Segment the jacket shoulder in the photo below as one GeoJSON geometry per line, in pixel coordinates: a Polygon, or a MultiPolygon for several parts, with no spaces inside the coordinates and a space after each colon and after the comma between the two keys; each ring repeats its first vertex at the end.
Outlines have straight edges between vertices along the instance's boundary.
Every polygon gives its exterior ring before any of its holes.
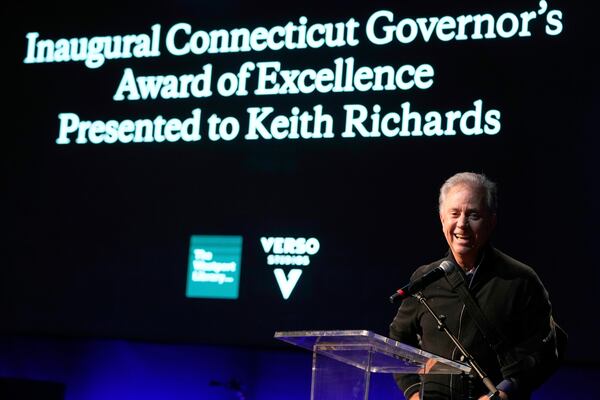
{"type": "Polygon", "coordinates": [[[510,278],[519,278],[540,280],[534,269],[528,265],[510,256],[495,248],[491,249],[493,263],[498,274],[510,278]]]}

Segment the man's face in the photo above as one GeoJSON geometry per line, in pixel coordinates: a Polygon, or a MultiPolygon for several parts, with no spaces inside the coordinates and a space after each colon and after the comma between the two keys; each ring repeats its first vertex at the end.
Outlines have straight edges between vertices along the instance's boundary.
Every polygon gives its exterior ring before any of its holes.
{"type": "Polygon", "coordinates": [[[485,195],[483,190],[479,188],[474,188],[467,185],[458,185],[451,188],[447,193],[441,206],[440,217],[444,234],[452,252],[458,262],[464,261],[468,263],[475,262],[482,246],[486,244],[495,226],[496,216],[489,211],[485,201],[485,195]]]}

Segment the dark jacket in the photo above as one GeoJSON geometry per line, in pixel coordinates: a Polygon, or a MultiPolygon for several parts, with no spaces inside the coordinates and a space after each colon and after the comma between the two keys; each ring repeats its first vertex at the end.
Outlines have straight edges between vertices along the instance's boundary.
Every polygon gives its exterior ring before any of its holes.
{"type": "MultiPolygon", "coordinates": [[[[495,384],[510,378],[518,389],[510,399],[529,399],[532,390],[541,384],[536,371],[542,368],[541,359],[551,335],[551,307],[548,294],[537,275],[531,268],[490,246],[485,249],[483,257],[470,285],[470,292],[488,319],[506,339],[512,350],[509,357],[502,356],[500,362],[498,356],[486,342],[457,294],[453,292],[447,279],[443,278],[426,287],[422,292],[432,309],[439,315],[444,315],[449,329],[458,339],[495,384]]],[[[403,301],[390,327],[390,337],[399,341],[452,360],[461,360],[461,355],[444,332],[439,330],[433,318],[413,296],[403,301]]],[[[457,375],[399,375],[394,377],[407,398],[422,387],[427,399],[464,399],[470,384],[476,398],[488,392],[478,378],[469,380],[457,375]]],[[[418,268],[410,280],[416,279],[439,265],[445,259],[455,260],[451,256],[418,268]]]]}

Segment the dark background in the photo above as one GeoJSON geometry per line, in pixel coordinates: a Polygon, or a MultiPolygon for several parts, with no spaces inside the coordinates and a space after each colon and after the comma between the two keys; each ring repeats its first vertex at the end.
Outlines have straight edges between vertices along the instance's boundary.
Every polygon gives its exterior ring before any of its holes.
{"type": "Polygon", "coordinates": [[[375,46],[362,33],[370,14],[384,8],[394,11],[395,19],[485,13],[536,11],[537,2],[367,2],[292,3],[223,1],[207,4],[185,0],[138,2],[39,5],[28,3],[4,9],[13,26],[5,32],[4,114],[2,135],[4,204],[0,309],[2,334],[122,338],[154,341],[277,346],[272,337],[275,330],[324,329],[368,329],[384,335],[396,309],[386,298],[407,280],[415,267],[443,256],[446,248],[437,213],[438,188],[448,176],[463,170],[482,172],[498,183],[500,191],[499,224],[493,240],[497,247],[535,268],[550,292],[557,320],[570,333],[569,361],[592,364],[599,357],[596,287],[599,280],[595,251],[598,236],[597,139],[598,92],[597,33],[592,22],[595,11],[561,1],[549,1],[549,8],[563,10],[563,31],[559,36],[545,36],[541,19],[535,22],[532,37],[443,43],[437,40],[375,46]],[[89,69],[79,62],[24,65],[27,32],[37,31],[45,39],[149,32],[152,24],[161,23],[163,36],[175,22],[186,22],[201,30],[282,26],[303,16],[311,23],[347,21],[351,16],[361,23],[361,46],[351,47],[173,57],[163,47],[161,58],[109,60],[100,69],[89,69]],[[222,98],[112,102],[124,68],[132,67],[137,75],[197,73],[205,63],[213,63],[214,75],[227,71],[236,72],[244,61],[282,61],[282,68],[331,68],[336,57],[355,57],[357,65],[432,64],[435,70],[434,86],[427,90],[222,98]],[[294,105],[307,110],[318,103],[335,116],[335,140],[234,141],[179,143],[56,145],[59,112],[72,112],[91,120],[186,117],[199,106],[205,119],[212,112],[244,118],[247,106],[270,106],[287,113],[294,105]],[[497,135],[341,139],[343,104],[381,105],[384,111],[399,111],[402,103],[409,100],[412,110],[469,110],[476,99],[483,99],[485,109],[500,109],[502,129],[497,135]],[[185,289],[190,235],[243,235],[244,241],[239,300],[187,299],[185,289]],[[259,242],[261,236],[317,237],[322,247],[305,270],[289,301],[283,300],[259,242]]]}

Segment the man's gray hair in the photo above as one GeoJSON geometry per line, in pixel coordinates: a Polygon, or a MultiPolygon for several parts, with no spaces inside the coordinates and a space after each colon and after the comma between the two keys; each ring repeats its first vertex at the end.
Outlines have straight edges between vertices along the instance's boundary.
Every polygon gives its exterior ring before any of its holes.
{"type": "Polygon", "coordinates": [[[462,172],[454,175],[446,180],[440,189],[439,200],[439,209],[441,212],[441,208],[447,194],[454,186],[465,185],[474,188],[479,188],[483,190],[485,194],[485,200],[489,210],[493,213],[496,213],[498,200],[497,199],[497,187],[495,183],[490,180],[484,175],[471,172],[462,172]]]}

